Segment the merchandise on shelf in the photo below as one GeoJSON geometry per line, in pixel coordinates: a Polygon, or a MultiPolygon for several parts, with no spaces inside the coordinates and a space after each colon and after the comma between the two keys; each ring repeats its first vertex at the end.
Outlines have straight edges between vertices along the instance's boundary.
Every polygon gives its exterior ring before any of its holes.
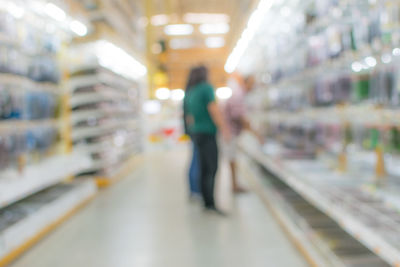
{"type": "MultiPolygon", "coordinates": [[[[256,73],[259,78],[259,88],[253,92],[253,98],[263,99],[264,106],[254,112],[254,123],[265,128],[267,144],[262,152],[254,147],[251,156],[294,191],[338,223],[340,227],[358,239],[362,245],[372,250],[390,265],[396,265],[400,260],[400,246],[398,232],[400,161],[400,98],[400,33],[400,2],[389,0],[376,1],[311,0],[307,1],[281,1],[273,5],[262,20],[260,28],[244,53],[237,69],[256,73]],[[259,69],[251,69],[253,66],[263,66],[259,69]]],[[[242,147],[244,151],[252,150],[247,143],[242,147]]]]}
{"type": "Polygon", "coordinates": [[[56,127],[48,126],[39,126],[31,128],[19,129],[0,130],[0,171],[12,167],[17,168],[19,157],[24,156],[35,156],[35,159],[46,157],[47,153],[57,144],[58,138],[58,131],[56,127]]]}
{"type": "Polygon", "coordinates": [[[45,82],[58,83],[60,79],[60,73],[55,55],[58,51],[60,45],[60,41],[57,34],[50,34],[25,20],[20,20],[15,18],[5,11],[0,10],[0,43],[0,73],[9,73],[26,77],[38,82],[45,82]]]}
{"type": "Polygon", "coordinates": [[[26,90],[21,89],[14,86],[3,86],[0,90],[1,99],[0,100],[0,120],[12,119],[31,120],[36,120],[53,119],[55,118],[58,101],[58,96],[54,93],[26,90]]]}
{"type": "Polygon", "coordinates": [[[74,149],[78,150],[82,150],[90,154],[93,160],[93,166],[81,174],[86,175],[88,174],[103,177],[112,177],[122,164],[133,155],[139,152],[141,148],[142,133],[138,124],[140,117],[141,110],[140,87],[136,82],[131,81],[98,65],[86,67],[79,67],[78,70],[72,73],[71,80],[73,94],[71,98],[72,116],[72,134],[74,149]]]}

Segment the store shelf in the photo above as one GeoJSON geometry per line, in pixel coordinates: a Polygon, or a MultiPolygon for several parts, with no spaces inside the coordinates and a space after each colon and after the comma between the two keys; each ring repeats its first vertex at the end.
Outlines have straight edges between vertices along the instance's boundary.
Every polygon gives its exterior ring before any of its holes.
{"type": "Polygon", "coordinates": [[[95,126],[93,127],[80,127],[76,129],[74,129],[71,136],[73,141],[77,141],[83,139],[94,137],[97,137],[105,135],[111,132],[112,131],[112,127],[104,126],[95,126]]]}
{"type": "Polygon", "coordinates": [[[80,175],[89,173],[100,176],[105,176],[112,181],[113,173],[123,165],[125,158],[130,156],[136,152],[130,141],[139,132],[140,124],[140,113],[141,109],[140,98],[133,99],[132,97],[141,95],[139,83],[129,80],[98,65],[93,65],[84,65],[72,67],[72,77],[69,84],[71,95],[71,110],[72,108],[70,123],[71,121],[72,131],[71,137],[74,144],[74,150],[90,154],[93,160],[91,165],[81,171],[80,175]],[[96,104],[104,102],[104,105],[94,105],[88,110],[78,108],[87,104],[96,104]],[[94,122],[92,126],[88,126],[90,122],[94,122]]]}
{"type": "Polygon", "coordinates": [[[387,267],[388,265],[376,255],[366,248],[340,228],[340,226],[327,216],[310,204],[277,178],[265,172],[256,164],[246,157],[240,157],[241,169],[245,169],[248,179],[256,190],[257,194],[262,198],[267,206],[287,233],[294,243],[305,256],[312,266],[362,266],[387,267]]]}
{"type": "MultiPolygon", "coordinates": [[[[23,218],[17,222],[11,225],[4,230],[0,232],[0,266],[5,266],[39,240],[45,235],[70,216],[74,212],[92,198],[95,194],[97,189],[94,183],[90,180],[86,180],[78,183],[74,183],[66,193],[59,195],[56,199],[45,204],[33,213],[23,218]]],[[[28,205],[34,205],[33,203],[29,202],[28,205]]]]}
{"type": "Polygon", "coordinates": [[[295,123],[301,122],[305,120],[317,122],[330,123],[341,123],[350,122],[355,125],[381,126],[396,125],[400,124],[400,112],[395,109],[390,109],[378,108],[372,105],[356,105],[352,106],[339,106],[324,108],[309,108],[305,110],[299,110],[291,112],[279,111],[269,111],[264,114],[264,118],[270,122],[295,123]]]}
{"type": "Polygon", "coordinates": [[[18,43],[15,39],[4,33],[0,33],[0,42],[3,43],[10,45],[17,46],[18,44],[18,43]]]}
{"type": "Polygon", "coordinates": [[[69,87],[71,92],[74,93],[77,88],[79,88],[96,85],[101,84],[106,85],[117,90],[122,90],[124,91],[132,86],[132,82],[126,80],[122,77],[116,74],[105,72],[100,72],[95,74],[81,75],[71,78],[69,82],[69,87]]]}
{"type": "Polygon", "coordinates": [[[95,180],[99,188],[104,188],[112,185],[116,183],[125,177],[135,168],[136,164],[140,164],[141,160],[141,158],[135,155],[127,159],[115,169],[107,173],[107,176],[97,176],[95,180]]]}
{"type": "Polygon", "coordinates": [[[70,107],[73,109],[80,106],[90,104],[92,104],[113,100],[108,97],[101,95],[97,93],[81,93],[73,96],[70,100],[70,107]]]}
{"type": "Polygon", "coordinates": [[[138,121],[139,120],[133,119],[129,119],[127,120],[123,120],[106,122],[99,126],[91,126],[75,127],[73,128],[72,137],[73,141],[77,141],[78,140],[92,137],[96,137],[108,134],[109,133],[113,133],[115,130],[120,129],[126,129],[133,126],[137,125],[138,121]]]}
{"type": "Polygon", "coordinates": [[[109,142],[99,142],[101,143],[85,144],[79,144],[74,147],[75,152],[76,151],[79,151],[85,153],[97,153],[107,150],[105,149],[109,149],[109,142]]]}
{"type": "MultiPolygon", "coordinates": [[[[256,161],[282,180],[290,187],[313,205],[335,220],[344,230],[372,251],[378,255],[388,263],[394,266],[399,266],[400,262],[400,248],[382,236],[382,232],[378,228],[368,225],[359,217],[355,216],[334,200],[336,198],[340,199],[346,196],[346,192],[342,193],[340,188],[333,185],[325,191],[315,183],[307,183],[303,177],[308,173],[301,173],[291,170],[282,160],[263,154],[258,147],[253,144],[244,142],[241,146],[244,151],[256,161]]],[[[378,212],[372,215],[378,216],[378,212]]],[[[352,204],[357,205],[357,203],[352,204]]],[[[396,234],[397,232],[392,233],[396,234]]]]}
{"type": "Polygon", "coordinates": [[[289,215],[286,208],[283,207],[284,203],[281,198],[278,198],[276,192],[267,186],[263,186],[260,180],[261,174],[250,162],[242,157],[240,161],[244,161],[245,170],[247,175],[250,175],[251,182],[257,190],[256,192],[261,198],[281,225],[292,241],[310,264],[312,266],[327,266],[328,260],[324,258],[315,246],[311,243],[309,236],[303,229],[301,229],[289,215]]]}
{"type": "Polygon", "coordinates": [[[0,73],[0,84],[6,84],[24,86],[24,88],[29,88],[27,89],[34,90],[47,91],[55,93],[59,93],[60,91],[57,84],[52,83],[48,82],[39,82],[35,81],[23,76],[13,74],[5,73],[0,73]]]}
{"type": "Polygon", "coordinates": [[[42,120],[0,120],[0,129],[14,129],[18,128],[19,129],[23,129],[35,127],[57,126],[60,122],[56,119],[44,119],[42,120]]]}
{"type": "Polygon", "coordinates": [[[108,115],[108,113],[102,110],[92,109],[94,110],[75,111],[71,113],[70,120],[72,125],[74,125],[78,123],[83,121],[87,121],[89,119],[97,119],[102,118],[108,115]]]}
{"type": "Polygon", "coordinates": [[[87,155],[75,153],[74,154],[61,156],[55,156],[43,161],[38,164],[27,166],[22,174],[21,174],[14,170],[0,172],[0,208],[7,206],[26,197],[44,189],[48,187],[56,184],[66,179],[69,175],[73,175],[90,166],[91,162],[87,155]]]}
{"type": "MultiPolygon", "coordinates": [[[[103,108],[101,109],[94,109],[78,111],[73,111],[71,114],[70,121],[71,119],[71,124],[74,125],[80,122],[86,121],[89,119],[99,119],[105,117],[110,117],[110,116],[114,117],[118,116],[129,115],[130,111],[118,108],[111,109],[103,108]]],[[[132,120],[132,117],[128,118],[122,120],[132,120]]]]}

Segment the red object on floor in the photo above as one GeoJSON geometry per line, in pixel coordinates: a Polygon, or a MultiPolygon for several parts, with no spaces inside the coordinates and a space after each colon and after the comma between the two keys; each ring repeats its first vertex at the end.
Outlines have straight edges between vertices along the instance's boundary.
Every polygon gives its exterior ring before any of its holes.
{"type": "Polygon", "coordinates": [[[174,128],[167,128],[163,129],[163,131],[164,135],[168,136],[172,136],[174,134],[175,130],[174,128]]]}

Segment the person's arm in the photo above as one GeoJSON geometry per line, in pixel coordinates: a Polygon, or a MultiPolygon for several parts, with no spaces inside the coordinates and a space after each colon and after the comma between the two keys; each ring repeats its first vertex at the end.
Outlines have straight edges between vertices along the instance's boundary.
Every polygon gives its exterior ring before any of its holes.
{"type": "Polygon", "coordinates": [[[221,133],[223,137],[226,141],[230,141],[231,139],[231,133],[229,128],[218,105],[217,105],[216,101],[213,101],[209,103],[207,107],[211,117],[214,122],[221,133]]]}

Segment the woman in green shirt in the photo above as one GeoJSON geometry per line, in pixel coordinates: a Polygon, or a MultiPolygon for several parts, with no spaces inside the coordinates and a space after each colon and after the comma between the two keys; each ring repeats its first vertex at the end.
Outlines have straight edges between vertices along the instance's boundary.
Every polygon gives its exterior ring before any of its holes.
{"type": "Polygon", "coordinates": [[[218,129],[225,139],[229,140],[231,137],[229,129],[223,118],[222,114],[216,102],[213,86],[208,83],[208,71],[206,67],[202,66],[191,69],[191,75],[190,84],[186,93],[184,101],[184,107],[186,111],[185,119],[189,131],[198,150],[200,162],[200,181],[202,194],[206,210],[216,212],[221,215],[223,213],[216,208],[214,197],[215,178],[218,167],[218,150],[216,138],[218,129]]]}

